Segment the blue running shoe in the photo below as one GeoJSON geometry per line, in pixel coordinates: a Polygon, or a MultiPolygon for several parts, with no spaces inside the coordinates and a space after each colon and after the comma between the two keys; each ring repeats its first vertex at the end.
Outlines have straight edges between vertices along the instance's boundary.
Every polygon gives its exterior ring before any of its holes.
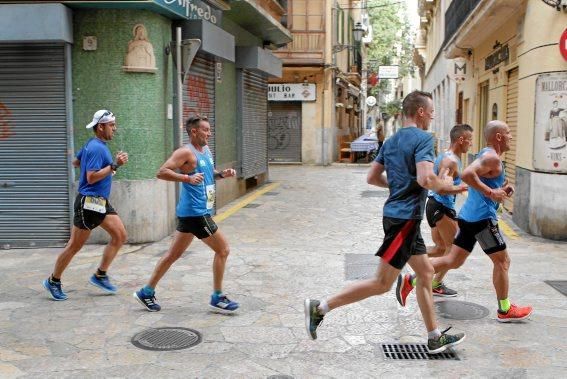
{"type": "Polygon", "coordinates": [[[63,292],[61,282],[55,283],[57,282],[53,282],[49,279],[45,279],[42,283],[44,287],[49,293],[52,299],[56,301],[60,301],[67,300],[67,295],[63,292]]]}
{"type": "Polygon", "coordinates": [[[235,302],[228,299],[226,295],[222,294],[220,296],[212,294],[210,303],[209,307],[215,312],[223,314],[230,314],[235,312],[239,308],[239,304],[235,302]]]}
{"type": "Polygon", "coordinates": [[[104,276],[98,277],[94,274],[90,277],[89,283],[103,290],[108,293],[115,294],[117,291],[117,287],[110,283],[109,277],[108,276],[104,276]]]}
{"type": "Polygon", "coordinates": [[[153,295],[146,295],[143,290],[144,289],[140,289],[140,290],[133,293],[133,297],[137,299],[148,311],[152,312],[156,312],[161,310],[161,306],[157,303],[155,296],[155,294],[153,295]]]}

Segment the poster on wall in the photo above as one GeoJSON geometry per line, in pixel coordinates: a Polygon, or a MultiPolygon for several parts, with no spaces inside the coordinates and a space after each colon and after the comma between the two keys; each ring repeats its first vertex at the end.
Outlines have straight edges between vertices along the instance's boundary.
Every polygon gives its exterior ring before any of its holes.
{"type": "Polygon", "coordinates": [[[534,149],[533,161],[535,169],[552,172],[558,172],[567,173],[567,71],[564,72],[539,75],[536,81],[535,106],[534,149]]]}

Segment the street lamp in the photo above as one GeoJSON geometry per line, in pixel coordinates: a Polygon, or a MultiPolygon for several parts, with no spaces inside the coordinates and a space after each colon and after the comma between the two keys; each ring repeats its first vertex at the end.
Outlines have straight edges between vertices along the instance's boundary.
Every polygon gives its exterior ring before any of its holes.
{"type": "Polygon", "coordinates": [[[345,44],[341,44],[333,45],[332,50],[334,54],[346,49],[351,50],[353,50],[357,44],[362,40],[362,37],[365,32],[366,31],[361,22],[357,22],[353,28],[352,30],[353,34],[354,41],[354,45],[345,44]]]}

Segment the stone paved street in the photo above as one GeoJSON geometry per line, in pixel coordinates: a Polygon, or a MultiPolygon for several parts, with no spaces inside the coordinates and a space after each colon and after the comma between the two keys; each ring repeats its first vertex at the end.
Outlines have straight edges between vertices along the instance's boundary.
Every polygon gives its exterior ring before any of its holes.
{"type": "MultiPolygon", "coordinates": [[[[345,258],[349,253],[364,256],[363,260],[378,263],[378,258],[372,256],[382,240],[381,209],[388,192],[366,184],[367,166],[337,165],[331,167],[295,166],[270,166],[270,177],[278,186],[253,200],[254,208],[242,208],[218,224],[232,244],[225,281],[225,291],[242,305],[239,314],[228,316],[210,313],[207,307],[212,285],[212,254],[201,241],[196,241],[164,278],[155,292],[163,311],[149,314],[132,297],[132,292],[145,283],[158,259],[167,249],[172,238],[148,245],[128,245],[120,252],[109,273],[120,288],[117,295],[103,295],[87,280],[97,266],[103,246],[89,245],[78,254],[63,277],[64,288],[70,297],[67,301],[53,302],[40,284],[50,273],[59,249],[0,250],[0,377],[83,378],[99,377],[264,378],[275,375],[299,378],[441,377],[548,378],[564,377],[567,370],[567,298],[543,280],[567,280],[567,244],[539,239],[522,234],[508,240],[512,262],[510,299],[514,302],[534,305],[535,311],[530,320],[520,324],[501,324],[496,321],[496,302],[491,280],[491,262],[478,247],[462,268],[447,275],[446,282],[461,294],[455,299],[483,305],[491,312],[487,317],[474,320],[452,320],[439,318],[441,326],[467,332],[467,340],[456,348],[460,361],[385,361],[379,344],[385,342],[423,342],[426,336],[414,295],[410,295],[408,308],[397,305],[394,292],[339,309],[329,314],[320,328],[318,341],[309,341],[304,328],[303,303],[304,297],[325,297],[345,287],[345,258]],[[130,340],[138,332],[153,327],[183,327],[196,329],[203,334],[202,343],[189,349],[165,352],[146,351],[133,346],[130,340]]],[[[429,227],[422,228],[426,242],[431,242],[429,227]]],[[[235,206],[236,202],[218,211],[220,215],[235,206]]]]}

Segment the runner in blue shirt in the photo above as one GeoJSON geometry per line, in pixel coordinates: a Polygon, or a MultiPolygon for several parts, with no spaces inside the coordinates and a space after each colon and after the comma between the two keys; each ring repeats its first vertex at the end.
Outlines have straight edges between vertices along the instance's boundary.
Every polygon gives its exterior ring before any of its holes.
{"type": "Polygon", "coordinates": [[[172,265],[184,252],[189,246],[195,237],[201,240],[213,250],[215,254],[213,262],[213,292],[208,307],[219,313],[233,313],[238,309],[239,304],[228,299],[222,291],[222,285],[226,262],[229,252],[228,243],[224,235],[218,228],[211,216],[215,199],[215,178],[223,178],[235,176],[235,170],[229,168],[220,172],[215,170],[212,156],[208,147],[208,140],[211,135],[211,128],[207,118],[200,116],[193,116],[186,121],[186,130],[190,138],[190,144],[176,150],[160,169],[157,175],[159,179],[181,183],[181,190],[176,212],[178,223],[174,239],[167,253],[158,262],[147,284],[132,295],[149,311],[158,311],[162,308],[157,302],[155,296],[155,289],[158,283],[172,265]]]}
{"type": "MultiPolygon", "coordinates": [[[[435,245],[427,248],[428,256],[440,256],[448,253],[458,229],[457,220],[457,214],[455,208],[456,195],[441,195],[433,191],[429,191],[425,214],[432,233],[432,238],[435,245]]],[[[467,153],[472,143],[473,133],[473,128],[466,124],[461,124],[453,127],[450,132],[451,145],[448,150],[439,154],[434,163],[434,171],[437,175],[441,170],[448,170],[448,175],[452,177],[454,185],[459,185],[461,182],[460,174],[462,170],[461,158],[463,154],[467,153]]],[[[446,271],[436,273],[433,282],[433,295],[443,297],[453,297],[457,296],[457,292],[444,284],[443,281],[446,271]]]]}
{"type": "Polygon", "coordinates": [[[90,235],[92,230],[99,226],[109,233],[111,240],[104,250],[102,260],[96,272],[91,276],[89,283],[109,293],[115,294],[118,288],[111,283],[106,272],[121,247],[125,242],[127,237],[125,228],[120,218],[110,203],[109,198],[111,190],[112,176],[119,167],[127,163],[129,154],[119,151],[114,162],[107,144],[113,137],[117,129],[114,114],[107,110],[99,110],[94,115],[92,121],[85,127],[93,130],[96,137],[90,138],[77,154],[72,163],[74,167],[80,168],[79,186],[78,193],[74,205],[74,225],[71,232],[71,237],[63,251],[58,257],[52,275],[43,281],[43,285],[54,300],[66,300],[67,296],[61,285],[61,277],[64,271],[76,253],[83,247],[90,235]]]}
{"type": "MultiPolygon", "coordinates": [[[[469,256],[477,242],[493,263],[493,283],[498,300],[497,321],[502,322],[514,322],[526,319],[530,316],[533,310],[532,306],[518,306],[511,303],[508,297],[509,293],[509,281],[508,272],[510,264],[510,259],[504,239],[499,230],[497,212],[500,204],[514,193],[514,188],[507,182],[501,156],[510,149],[512,137],[509,126],[502,121],[492,120],[486,126],[484,132],[487,147],[481,150],[473,163],[462,172],[462,180],[469,185],[469,194],[458,216],[459,231],[454,240],[450,252],[442,257],[430,259],[436,272],[444,271],[460,267],[469,256]]],[[[398,299],[401,305],[405,305],[405,300],[413,288],[411,274],[407,274],[398,285],[398,291],[402,296],[398,299]]]]}
{"type": "Polygon", "coordinates": [[[465,190],[464,186],[454,186],[451,177],[444,178],[446,172],[442,172],[439,177],[433,173],[433,139],[431,134],[425,132],[429,127],[434,112],[431,94],[420,91],[415,91],[406,96],[402,104],[403,128],[386,141],[372,165],[367,178],[367,183],[390,189],[390,194],[384,206],[383,213],[384,241],[377,253],[382,259],[374,278],[352,284],[339,293],[325,300],[305,299],[304,306],[307,332],[312,339],[318,338],[316,331],[326,313],[333,309],[389,291],[405,264],[409,263],[419,277],[418,283],[420,300],[419,304],[428,334],[428,348],[430,353],[438,353],[463,341],[466,336],[462,333],[450,335],[438,330],[433,306],[432,289],[433,269],[426,253],[426,248],[420,232],[420,224],[424,211],[428,188],[442,194],[456,194],[465,190]]]}

